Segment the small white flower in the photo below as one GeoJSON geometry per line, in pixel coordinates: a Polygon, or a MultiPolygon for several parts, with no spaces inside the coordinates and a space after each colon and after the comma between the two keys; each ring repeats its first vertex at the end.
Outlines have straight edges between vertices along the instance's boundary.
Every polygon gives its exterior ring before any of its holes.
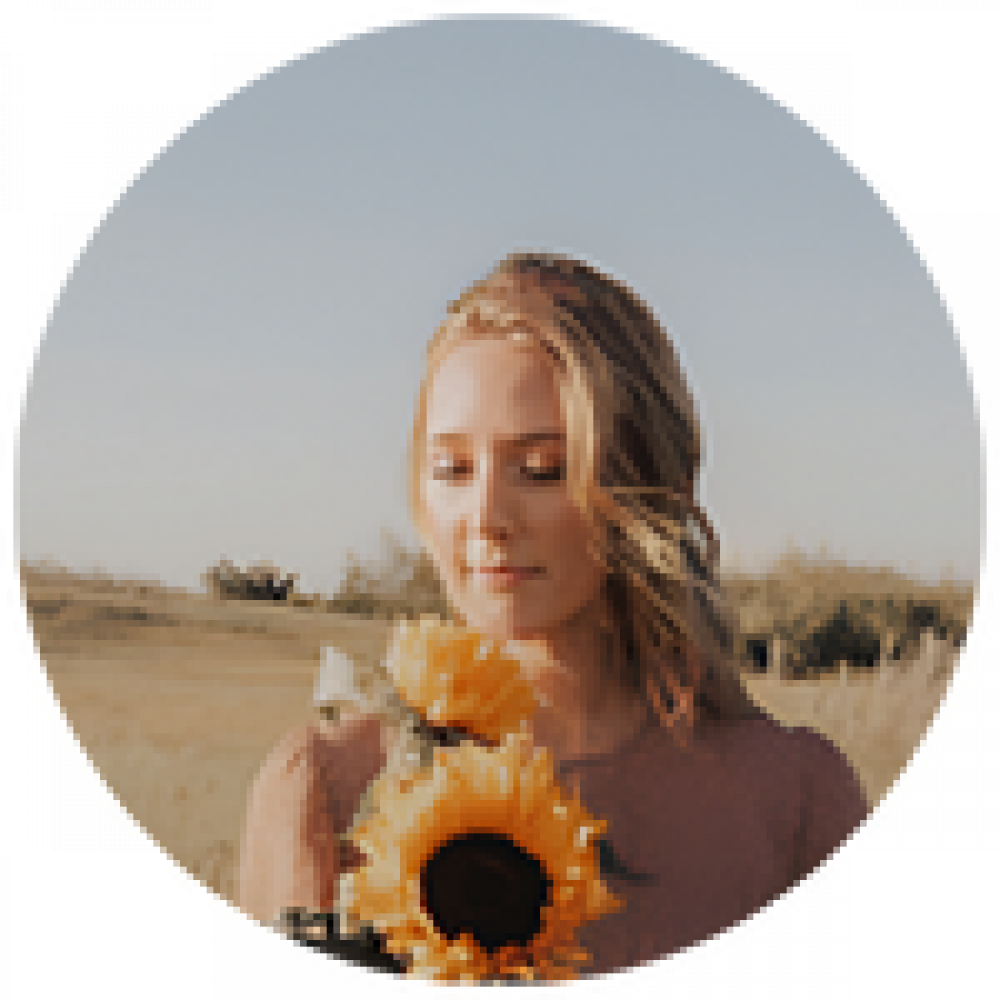
{"type": "Polygon", "coordinates": [[[322,648],[322,661],[314,690],[313,703],[316,708],[328,705],[345,705],[363,708],[366,700],[359,689],[353,661],[333,645],[322,648]]]}

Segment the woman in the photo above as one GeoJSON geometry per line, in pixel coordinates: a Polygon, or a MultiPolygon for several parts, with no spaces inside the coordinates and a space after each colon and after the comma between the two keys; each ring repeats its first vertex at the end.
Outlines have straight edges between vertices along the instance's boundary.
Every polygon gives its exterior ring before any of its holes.
{"type": "MultiPolygon", "coordinates": [[[[820,864],[864,818],[868,808],[857,777],[839,751],[817,734],[779,727],[749,700],[740,683],[730,621],[718,588],[716,540],[693,495],[702,450],[693,403],[672,347],[651,311],[622,284],[577,261],[549,255],[513,255],[455,302],[432,340],[411,439],[410,509],[460,622],[490,635],[512,641],[542,704],[530,724],[530,738],[551,750],[564,783],[576,789],[589,810],[609,821],[609,844],[602,865],[608,885],[627,905],[584,929],[581,942],[594,954],[594,975],[648,961],[706,938],[756,911],[820,864]]],[[[393,733],[375,718],[358,716],[334,726],[310,725],[290,735],[265,762],[250,797],[241,863],[240,904],[248,913],[267,922],[287,907],[326,911],[334,902],[339,874],[361,860],[338,841],[391,748],[393,733]]]]}

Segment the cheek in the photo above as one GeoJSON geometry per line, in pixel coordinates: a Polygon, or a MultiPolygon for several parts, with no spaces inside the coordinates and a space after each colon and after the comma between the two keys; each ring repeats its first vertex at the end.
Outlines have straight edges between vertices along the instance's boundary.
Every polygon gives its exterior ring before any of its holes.
{"type": "Polygon", "coordinates": [[[431,483],[424,491],[424,523],[426,534],[425,540],[441,572],[450,575],[455,571],[458,561],[458,554],[456,546],[456,520],[457,514],[435,488],[431,483]]]}
{"type": "Polygon", "coordinates": [[[546,509],[539,509],[537,513],[537,535],[552,560],[552,565],[560,577],[578,580],[580,584],[591,583],[593,577],[602,575],[602,570],[589,554],[589,535],[586,523],[574,506],[565,498],[561,498],[555,503],[550,503],[546,509]]]}
{"type": "Polygon", "coordinates": [[[587,545],[587,533],[586,526],[579,512],[564,496],[541,497],[535,508],[533,521],[537,535],[552,547],[556,547],[565,553],[574,553],[578,560],[583,558],[587,545]]]}

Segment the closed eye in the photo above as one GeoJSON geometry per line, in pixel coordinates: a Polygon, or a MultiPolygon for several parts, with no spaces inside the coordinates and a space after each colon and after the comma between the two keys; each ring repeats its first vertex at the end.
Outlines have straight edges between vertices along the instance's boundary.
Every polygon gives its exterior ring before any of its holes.
{"type": "Polygon", "coordinates": [[[522,469],[523,474],[529,481],[536,482],[554,482],[561,481],[565,476],[565,467],[562,463],[548,468],[539,469],[536,467],[529,467],[522,469]]]}
{"type": "MultiPolygon", "coordinates": [[[[565,477],[566,469],[565,465],[555,465],[550,468],[539,471],[522,467],[521,471],[528,480],[537,483],[546,483],[557,482],[565,477]]],[[[453,479],[457,473],[456,466],[448,465],[435,465],[434,470],[434,479],[453,479]]]]}

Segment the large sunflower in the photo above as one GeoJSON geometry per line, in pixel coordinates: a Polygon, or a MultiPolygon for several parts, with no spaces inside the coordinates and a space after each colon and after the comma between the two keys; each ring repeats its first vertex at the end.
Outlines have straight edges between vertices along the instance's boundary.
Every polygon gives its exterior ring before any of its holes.
{"type": "Polygon", "coordinates": [[[502,747],[490,748],[467,741],[457,747],[436,749],[433,766],[378,784],[373,813],[352,835],[353,842],[369,857],[366,865],[342,877],[339,905],[347,917],[384,935],[386,950],[406,960],[411,976],[449,980],[574,978],[589,957],[575,942],[579,926],[621,906],[600,877],[596,844],[607,826],[590,815],[576,796],[570,797],[556,780],[548,751],[529,752],[524,738],[510,737],[502,747]]]}
{"type": "Polygon", "coordinates": [[[519,661],[508,653],[503,644],[472,630],[425,615],[415,624],[404,619],[397,628],[387,656],[387,668],[402,699],[434,727],[459,729],[491,742],[502,743],[507,734],[519,732],[522,724],[536,709],[535,691],[523,675],[519,661]]]}

